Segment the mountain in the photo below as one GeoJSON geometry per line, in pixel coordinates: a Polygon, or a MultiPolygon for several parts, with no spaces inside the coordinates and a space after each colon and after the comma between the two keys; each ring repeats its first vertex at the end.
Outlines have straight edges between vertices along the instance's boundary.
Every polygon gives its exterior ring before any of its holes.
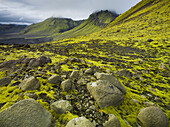
{"type": "Polygon", "coordinates": [[[27,27],[27,25],[22,25],[8,24],[0,24],[0,39],[1,37],[4,38],[10,36],[11,36],[11,33],[12,35],[21,31],[27,27]]]}
{"type": "Polygon", "coordinates": [[[72,19],[64,18],[55,18],[51,17],[51,18],[45,20],[45,21],[35,24],[33,24],[29,26],[20,33],[21,35],[33,37],[35,36],[36,37],[47,36],[51,35],[55,33],[58,34],[71,29],[82,23],[84,21],[73,21],[72,19]]]}
{"type": "Polygon", "coordinates": [[[83,22],[83,23],[76,27],[68,31],[61,33],[63,34],[57,35],[53,34],[54,39],[58,39],[56,40],[67,38],[80,36],[93,33],[99,31],[105,27],[115,19],[115,18],[119,15],[113,12],[111,12],[107,10],[103,11],[104,10],[100,11],[94,13],[90,15],[88,19],[83,22]]]}

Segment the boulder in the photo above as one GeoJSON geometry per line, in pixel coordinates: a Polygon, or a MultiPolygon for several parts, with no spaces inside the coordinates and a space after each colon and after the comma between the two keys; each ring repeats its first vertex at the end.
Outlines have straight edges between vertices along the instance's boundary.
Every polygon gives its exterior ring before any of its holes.
{"type": "Polygon", "coordinates": [[[17,103],[16,103],[10,107],[0,112],[0,126],[3,127],[50,127],[52,123],[52,115],[45,109],[36,101],[33,99],[27,99],[20,101],[17,103]]]}
{"type": "Polygon", "coordinates": [[[120,123],[118,119],[115,115],[111,114],[109,114],[109,120],[104,123],[103,124],[104,127],[121,127],[120,123]]]}
{"type": "Polygon", "coordinates": [[[120,76],[125,76],[123,77],[131,78],[133,76],[132,73],[125,69],[120,69],[122,70],[119,70],[116,74],[120,76]]]}
{"type": "Polygon", "coordinates": [[[95,127],[89,120],[84,117],[77,117],[79,118],[75,118],[71,120],[67,123],[66,127],[95,127]]]}
{"type": "Polygon", "coordinates": [[[48,63],[51,63],[51,59],[45,56],[41,56],[37,58],[32,58],[34,59],[30,60],[29,65],[31,67],[35,67],[42,66],[48,63]]]}
{"type": "Polygon", "coordinates": [[[32,76],[33,77],[27,78],[29,79],[24,79],[19,85],[20,88],[24,91],[31,90],[35,90],[39,88],[40,86],[39,80],[32,76]]]}
{"type": "Polygon", "coordinates": [[[0,80],[0,86],[2,86],[7,85],[11,83],[11,79],[9,78],[5,77],[1,79],[0,80]]]}
{"type": "Polygon", "coordinates": [[[94,98],[99,106],[102,108],[110,106],[115,106],[121,104],[124,100],[123,93],[116,87],[111,83],[106,80],[98,80],[98,81],[90,83],[87,84],[87,88],[90,93],[94,98]]]}
{"type": "Polygon", "coordinates": [[[79,75],[78,71],[74,71],[70,74],[70,78],[72,79],[76,79],[80,76],[79,75]]]}
{"type": "Polygon", "coordinates": [[[72,85],[72,80],[70,79],[66,79],[68,80],[63,81],[61,84],[62,89],[65,91],[74,90],[75,87],[76,86],[72,85]]]}
{"type": "Polygon", "coordinates": [[[89,68],[83,73],[87,75],[92,75],[93,73],[93,69],[91,68],[89,68]]]}
{"type": "Polygon", "coordinates": [[[122,85],[121,84],[112,74],[102,73],[95,73],[96,78],[101,80],[105,80],[109,82],[113,85],[116,86],[124,95],[126,92],[126,90],[124,86],[122,85]]]}
{"type": "Polygon", "coordinates": [[[54,75],[48,78],[48,82],[52,84],[60,84],[62,80],[62,78],[61,77],[57,75],[54,75]]]}
{"type": "Polygon", "coordinates": [[[138,120],[141,122],[142,126],[147,127],[169,127],[169,125],[167,117],[164,113],[160,108],[151,106],[151,107],[144,108],[140,110],[139,114],[137,116],[138,120]]]}
{"type": "Polygon", "coordinates": [[[63,114],[67,112],[65,111],[71,111],[73,108],[71,104],[70,105],[69,101],[65,100],[59,100],[61,101],[57,101],[51,104],[50,107],[52,109],[58,114],[63,114]]]}

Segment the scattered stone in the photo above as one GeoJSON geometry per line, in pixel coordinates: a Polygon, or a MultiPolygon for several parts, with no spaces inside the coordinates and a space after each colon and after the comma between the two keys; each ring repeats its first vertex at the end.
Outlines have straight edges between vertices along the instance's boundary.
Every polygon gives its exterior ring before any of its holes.
{"type": "Polygon", "coordinates": [[[24,91],[31,90],[35,90],[39,88],[40,86],[39,80],[32,76],[33,77],[27,78],[29,79],[24,79],[19,85],[20,88],[24,91]]]}
{"type": "Polygon", "coordinates": [[[69,101],[65,100],[59,100],[61,101],[57,101],[51,104],[50,107],[52,109],[58,114],[63,114],[67,112],[65,111],[71,111],[73,108],[71,104],[70,105],[69,101]]]}
{"type": "Polygon", "coordinates": [[[104,123],[103,124],[104,127],[121,127],[120,123],[118,119],[115,115],[111,114],[109,114],[109,120],[104,123]]]}
{"type": "Polygon", "coordinates": [[[134,99],[131,99],[131,103],[132,102],[135,104],[140,104],[138,100],[134,99]]]}
{"type": "Polygon", "coordinates": [[[62,80],[62,78],[61,77],[57,75],[54,75],[48,78],[48,82],[52,84],[60,84],[62,80]]]}
{"type": "Polygon", "coordinates": [[[34,99],[37,99],[39,97],[34,93],[24,93],[24,95],[34,99]]]}
{"type": "Polygon", "coordinates": [[[158,92],[156,90],[151,87],[149,87],[148,90],[155,92],[158,92]]]}
{"type": "Polygon", "coordinates": [[[30,60],[29,65],[31,67],[35,67],[42,66],[48,63],[51,63],[51,59],[44,56],[41,56],[37,58],[32,58],[34,59],[30,60]]]}
{"type": "Polygon", "coordinates": [[[71,79],[77,79],[79,76],[78,70],[77,72],[76,70],[72,72],[70,76],[71,79]]]}
{"type": "Polygon", "coordinates": [[[126,91],[125,87],[121,85],[121,84],[112,74],[102,73],[95,73],[95,75],[97,78],[98,79],[102,80],[106,80],[111,83],[111,84],[115,86],[124,94],[126,93],[126,91]]]}
{"type": "Polygon", "coordinates": [[[132,73],[125,69],[120,69],[122,70],[119,70],[116,74],[120,76],[125,76],[123,77],[131,78],[133,76],[132,73]]]}
{"type": "Polygon", "coordinates": [[[146,41],[151,42],[153,41],[153,39],[149,39],[146,41]]]}
{"type": "Polygon", "coordinates": [[[79,118],[75,118],[71,120],[67,123],[66,127],[95,127],[93,123],[92,123],[87,119],[84,117],[77,117],[79,118]]]}
{"type": "Polygon", "coordinates": [[[163,63],[162,62],[159,66],[160,70],[161,69],[169,70],[167,66],[163,63]]]}
{"type": "Polygon", "coordinates": [[[87,84],[87,88],[90,93],[94,98],[99,106],[102,108],[110,106],[115,106],[121,104],[124,100],[123,94],[122,93],[119,89],[109,82],[105,80],[98,80],[98,81],[90,83],[87,84]]]}
{"type": "Polygon", "coordinates": [[[156,106],[156,104],[149,102],[144,102],[142,103],[149,107],[152,106],[156,106]]]}
{"type": "Polygon", "coordinates": [[[7,77],[3,77],[5,78],[0,79],[0,86],[2,86],[7,85],[11,83],[11,79],[7,77]]]}
{"type": "Polygon", "coordinates": [[[82,78],[78,80],[77,83],[79,85],[83,85],[87,83],[87,81],[83,78],[82,78]]]}
{"type": "Polygon", "coordinates": [[[75,87],[74,86],[73,84],[72,86],[72,80],[70,79],[68,79],[64,81],[61,83],[61,86],[64,91],[68,91],[72,89],[73,91],[75,87]]]}
{"type": "Polygon", "coordinates": [[[83,73],[87,75],[92,75],[93,73],[93,69],[91,68],[89,68],[83,73]]]}
{"type": "Polygon", "coordinates": [[[10,107],[0,112],[0,126],[3,127],[38,127],[50,127],[52,123],[52,115],[38,103],[33,99],[25,99],[27,100],[18,101],[20,102],[16,103],[10,107]]]}
{"type": "Polygon", "coordinates": [[[142,124],[142,126],[147,127],[169,127],[169,125],[167,117],[161,109],[157,107],[149,107],[141,109],[138,115],[137,116],[137,117],[142,124]]]}

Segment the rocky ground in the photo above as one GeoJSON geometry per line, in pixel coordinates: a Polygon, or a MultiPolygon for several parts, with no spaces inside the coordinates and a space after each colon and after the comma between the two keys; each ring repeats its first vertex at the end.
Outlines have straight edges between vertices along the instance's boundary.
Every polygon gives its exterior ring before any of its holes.
{"type": "Polygon", "coordinates": [[[149,64],[151,59],[154,63],[153,57],[144,50],[130,47],[122,47],[113,42],[97,43],[98,40],[91,40],[88,42],[82,41],[72,44],[70,39],[69,41],[55,43],[51,44],[31,45],[1,45],[0,48],[1,55],[0,68],[0,106],[1,110],[0,115],[0,125],[7,126],[26,126],[64,126],[71,127],[75,126],[106,127],[117,127],[121,126],[124,127],[129,126],[138,127],[142,126],[147,127],[155,126],[157,127],[161,126],[168,127],[170,109],[169,100],[169,64],[156,62],[156,63],[149,64]],[[111,54],[115,53],[115,56],[104,54],[108,50],[111,54]],[[100,53],[102,49],[103,54],[100,53]]]}

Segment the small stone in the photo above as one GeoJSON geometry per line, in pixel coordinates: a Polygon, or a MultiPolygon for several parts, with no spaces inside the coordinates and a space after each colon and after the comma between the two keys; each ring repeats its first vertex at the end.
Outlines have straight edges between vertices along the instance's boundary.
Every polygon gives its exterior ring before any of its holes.
{"type": "Polygon", "coordinates": [[[59,100],[61,101],[57,101],[51,104],[50,107],[52,109],[58,114],[63,114],[67,111],[71,111],[73,108],[71,104],[70,105],[69,101],[65,100],[59,100]]]}
{"type": "Polygon", "coordinates": [[[135,104],[139,104],[139,101],[135,99],[131,99],[131,103],[132,102],[135,104]]]}
{"type": "Polygon", "coordinates": [[[75,118],[71,120],[67,123],[66,127],[95,127],[95,125],[89,121],[89,120],[84,117],[77,117],[79,118],[75,118]]]}
{"type": "Polygon", "coordinates": [[[91,75],[93,74],[93,72],[92,68],[88,68],[84,73],[84,74],[91,75]]]}
{"type": "Polygon", "coordinates": [[[60,84],[62,80],[62,78],[61,77],[57,75],[54,75],[48,78],[48,82],[52,84],[60,84]]]}
{"type": "Polygon", "coordinates": [[[97,109],[93,104],[92,106],[88,107],[93,110],[97,110],[97,109]]]}
{"type": "Polygon", "coordinates": [[[163,63],[161,63],[158,68],[162,69],[169,70],[167,66],[163,63]]]}
{"type": "Polygon", "coordinates": [[[156,106],[156,104],[149,102],[143,102],[145,105],[149,107],[150,106],[156,106]]]}
{"type": "Polygon", "coordinates": [[[61,83],[62,88],[64,91],[68,91],[72,89],[72,80],[70,79],[68,79],[64,81],[61,83]]]}
{"type": "Polygon", "coordinates": [[[24,93],[24,95],[34,99],[37,99],[39,97],[34,93],[24,93]]]}
{"type": "Polygon", "coordinates": [[[39,80],[32,76],[33,77],[27,78],[29,79],[24,79],[19,85],[20,88],[24,91],[31,90],[35,90],[39,88],[40,86],[39,80]]]}
{"type": "Polygon", "coordinates": [[[142,124],[142,126],[147,127],[169,127],[168,119],[164,112],[159,108],[157,107],[149,107],[141,109],[138,115],[137,116],[137,117],[142,124]]]}
{"type": "Polygon", "coordinates": [[[80,76],[79,75],[78,71],[73,71],[70,76],[71,79],[76,79],[80,76]]]}
{"type": "Polygon", "coordinates": [[[115,115],[111,114],[109,114],[109,120],[104,123],[103,124],[104,127],[121,127],[120,123],[118,119],[115,115]]]}
{"type": "Polygon", "coordinates": [[[146,41],[151,42],[153,41],[153,39],[149,39],[146,41]]]}

